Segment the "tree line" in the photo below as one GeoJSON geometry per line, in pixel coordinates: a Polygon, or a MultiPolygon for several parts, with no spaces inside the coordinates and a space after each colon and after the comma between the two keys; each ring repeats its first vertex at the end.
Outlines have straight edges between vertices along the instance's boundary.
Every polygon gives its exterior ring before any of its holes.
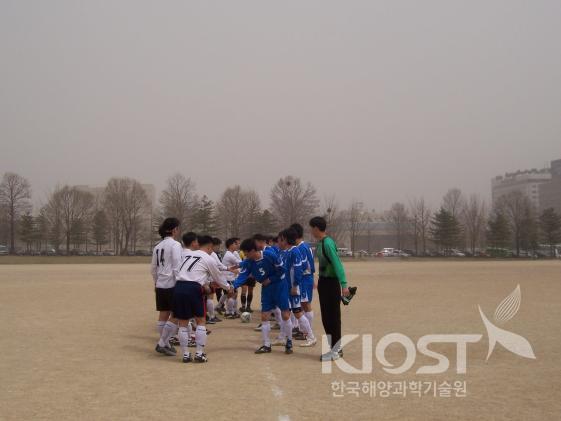
{"type": "Polygon", "coordinates": [[[395,242],[392,246],[401,250],[408,241],[417,255],[425,255],[430,248],[441,250],[456,248],[469,250],[473,253],[485,247],[512,248],[518,256],[522,250],[535,250],[540,242],[553,247],[561,241],[561,216],[553,209],[547,209],[537,215],[528,198],[518,190],[503,196],[490,207],[477,194],[466,196],[457,188],[450,189],[444,196],[438,209],[432,210],[423,197],[413,198],[406,204],[399,202],[393,204],[389,210],[381,212],[365,211],[361,202],[355,200],[346,208],[341,207],[335,196],[327,196],[320,200],[314,186],[294,176],[282,177],[271,187],[268,204],[264,205],[255,190],[237,185],[227,187],[216,201],[197,193],[196,185],[190,178],[178,173],[169,177],[156,203],[152,203],[141,183],[136,179],[112,177],[99,195],[95,195],[79,187],[67,185],[57,186],[34,213],[31,203],[31,187],[26,178],[14,173],[5,173],[0,184],[0,244],[7,244],[11,253],[15,253],[18,243],[28,250],[41,250],[51,246],[55,251],[79,249],[100,251],[109,248],[122,255],[134,252],[140,247],[149,248],[157,241],[157,227],[165,216],[174,216],[181,220],[184,228],[223,237],[245,237],[257,233],[273,233],[294,222],[305,224],[310,217],[316,214],[324,215],[328,222],[330,233],[339,244],[349,244],[351,249],[356,251],[358,237],[374,238],[377,234],[374,223],[382,221],[391,229],[395,242]]]}

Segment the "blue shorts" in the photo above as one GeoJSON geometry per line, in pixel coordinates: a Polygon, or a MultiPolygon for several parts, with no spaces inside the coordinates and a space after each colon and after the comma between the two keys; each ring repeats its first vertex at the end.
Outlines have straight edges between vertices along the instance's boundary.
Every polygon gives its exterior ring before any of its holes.
{"type": "Polygon", "coordinates": [[[294,312],[298,312],[301,308],[301,290],[299,287],[296,295],[292,295],[289,289],[289,297],[290,307],[294,312]]]}
{"type": "Polygon", "coordinates": [[[261,302],[262,312],[266,312],[274,310],[275,307],[279,307],[280,311],[285,311],[290,308],[289,303],[289,296],[288,285],[284,280],[279,282],[272,283],[267,286],[262,288],[261,293],[261,302]]]}
{"type": "Polygon", "coordinates": [[[304,276],[302,284],[300,288],[301,288],[301,293],[300,298],[301,296],[301,302],[309,302],[311,303],[313,299],[313,292],[314,280],[313,275],[307,275],[309,276],[304,276]]]}
{"type": "Polygon", "coordinates": [[[203,318],[206,312],[203,290],[200,284],[196,282],[184,281],[178,281],[175,287],[173,297],[172,308],[173,316],[178,319],[183,320],[188,320],[194,317],[203,318]]]}

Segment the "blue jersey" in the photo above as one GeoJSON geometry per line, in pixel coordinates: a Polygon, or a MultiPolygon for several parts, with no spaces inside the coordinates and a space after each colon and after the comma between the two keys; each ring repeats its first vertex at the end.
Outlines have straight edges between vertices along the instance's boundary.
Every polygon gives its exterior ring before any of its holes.
{"type": "Polygon", "coordinates": [[[302,256],[298,247],[293,246],[289,249],[284,251],[282,255],[282,262],[289,288],[290,288],[302,285],[303,273],[303,267],[302,256]]]}
{"type": "Polygon", "coordinates": [[[306,276],[313,275],[315,272],[315,266],[314,259],[313,255],[309,246],[306,242],[302,241],[298,246],[302,257],[303,269],[303,275],[306,276]]]}
{"type": "Polygon", "coordinates": [[[233,283],[235,288],[237,288],[245,283],[248,279],[250,275],[258,282],[261,283],[267,279],[270,279],[271,283],[277,283],[283,281],[285,276],[283,272],[281,259],[274,251],[268,248],[262,252],[262,258],[258,260],[246,259],[240,263],[240,272],[233,283]]]}

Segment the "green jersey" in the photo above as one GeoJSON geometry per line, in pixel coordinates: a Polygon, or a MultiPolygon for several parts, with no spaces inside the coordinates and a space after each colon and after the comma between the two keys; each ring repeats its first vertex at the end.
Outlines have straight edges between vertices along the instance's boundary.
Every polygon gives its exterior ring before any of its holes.
{"type": "Polygon", "coordinates": [[[319,276],[337,278],[340,283],[342,288],[347,288],[347,283],[344,269],[337,253],[337,247],[332,237],[326,236],[323,240],[318,243],[316,255],[317,255],[319,262],[319,276]]]}

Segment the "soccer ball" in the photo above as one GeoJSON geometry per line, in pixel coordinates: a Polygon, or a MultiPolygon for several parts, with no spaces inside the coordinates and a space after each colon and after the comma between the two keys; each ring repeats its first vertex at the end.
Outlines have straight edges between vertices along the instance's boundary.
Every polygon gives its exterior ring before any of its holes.
{"type": "Polygon", "coordinates": [[[251,313],[247,312],[243,312],[241,315],[241,322],[244,323],[249,323],[251,320],[251,313]]]}

